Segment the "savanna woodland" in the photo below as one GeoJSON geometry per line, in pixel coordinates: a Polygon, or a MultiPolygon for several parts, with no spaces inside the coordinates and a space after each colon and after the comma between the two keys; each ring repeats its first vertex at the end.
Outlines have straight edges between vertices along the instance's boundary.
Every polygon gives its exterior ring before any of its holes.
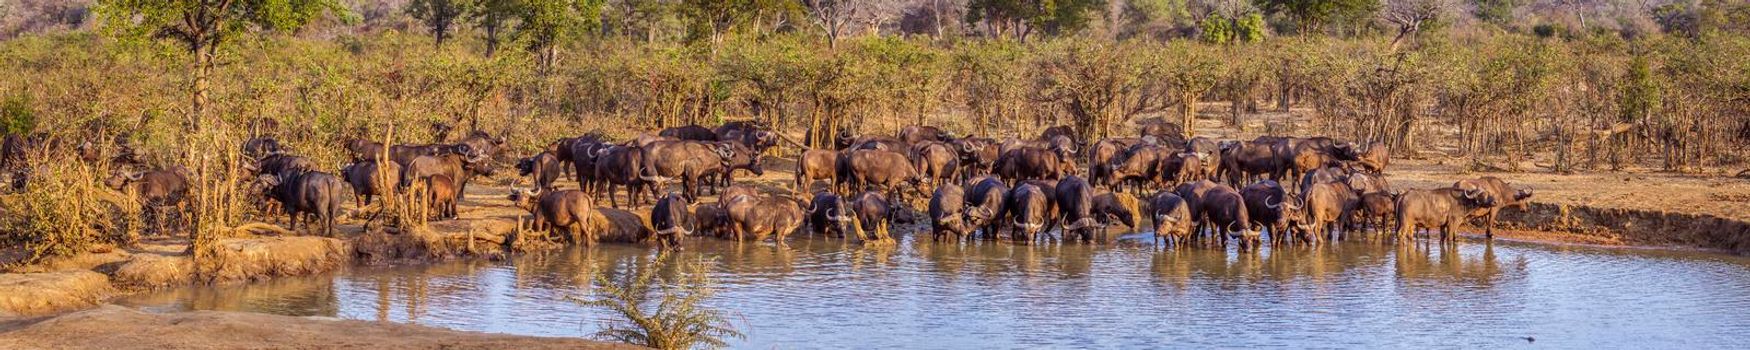
{"type": "MultiPolygon", "coordinates": [[[[477,131],[499,136],[516,155],[538,151],[555,139],[592,131],[623,140],[649,129],[757,120],[808,146],[828,147],[842,129],[887,133],[909,124],[939,125],[959,134],[996,137],[1067,124],[1084,139],[1131,134],[1135,120],[1157,118],[1177,125],[1212,124],[1266,134],[1316,134],[1388,145],[1395,158],[1453,158],[1475,168],[1530,172],[1660,171],[1731,176],[1750,161],[1750,5],[1730,0],[302,0],[9,0],[0,4],[0,128],[13,152],[0,161],[7,187],[0,200],[0,245],[23,248],[25,262],[78,252],[93,244],[128,244],[156,225],[148,202],[110,190],[104,182],[125,167],[181,168],[189,182],[181,233],[193,238],[196,262],[211,253],[205,242],[260,229],[242,154],[245,140],[267,133],[325,170],[349,163],[342,143],[355,138],[390,143],[440,140],[477,131]]],[[[423,224],[409,213],[384,225],[423,224]]],[[[774,154],[794,155],[795,147],[779,147],[774,154]]]]}

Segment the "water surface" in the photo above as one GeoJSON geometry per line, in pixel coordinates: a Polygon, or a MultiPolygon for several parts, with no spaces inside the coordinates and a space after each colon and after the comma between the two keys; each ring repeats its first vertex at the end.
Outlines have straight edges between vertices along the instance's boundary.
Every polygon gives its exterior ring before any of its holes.
{"type": "MultiPolygon", "coordinates": [[[[1160,249],[1146,246],[1146,235],[1115,244],[1020,246],[1003,243],[938,244],[906,238],[889,246],[863,246],[837,240],[798,238],[787,246],[694,239],[685,254],[710,257],[720,293],[709,304],[727,311],[747,337],[733,342],[736,348],[1151,348],[1166,347],[1421,348],[1425,347],[1684,348],[1750,348],[1750,259],[1705,253],[1594,248],[1499,242],[1469,242],[1452,247],[1349,242],[1316,248],[1289,247],[1242,253],[1231,249],[1160,249]]],[[[579,306],[567,298],[587,296],[591,272],[601,266],[650,260],[652,249],[611,245],[493,261],[468,261],[397,267],[360,267],[323,276],[278,279],[261,284],[188,288],[127,298],[119,303],[155,310],[226,310],[403,322],[465,330],[530,335],[580,337],[596,333],[609,313],[579,306]]]]}

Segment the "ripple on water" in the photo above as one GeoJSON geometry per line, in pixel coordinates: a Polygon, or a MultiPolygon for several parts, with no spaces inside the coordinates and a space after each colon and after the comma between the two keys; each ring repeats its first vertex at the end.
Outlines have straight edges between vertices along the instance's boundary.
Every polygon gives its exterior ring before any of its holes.
{"type": "MultiPolygon", "coordinates": [[[[906,238],[886,246],[865,246],[834,239],[799,239],[786,246],[689,239],[687,255],[710,257],[720,294],[708,304],[727,311],[747,336],[736,347],[787,348],[1042,348],[1275,347],[1353,348],[1492,347],[1525,343],[1525,337],[1535,337],[1538,345],[1571,348],[1750,347],[1750,316],[1750,260],[1698,253],[1559,247],[1513,243],[1397,246],[1361,241],[1341,242],[1322,247],[1265,248],[1258,252],[1197,248],[1163,250],[1149,245],[1145,235],[1109,245],[1018,245],[985,242],[938,244],[906,238]]],[[[156,310],[219,309],[409,322],[467,330],[550,336],[588,336],[614,315],[582,307],[567,298],[587,294],[590,273],[603,267],[648,260],[653,253],[643,248],[607,246],[491,262],[456,262],[414,267],[362,268],[326,276],[277,280],[255,285],[191,288],[126,298],[120,302],[156,310]]]]}

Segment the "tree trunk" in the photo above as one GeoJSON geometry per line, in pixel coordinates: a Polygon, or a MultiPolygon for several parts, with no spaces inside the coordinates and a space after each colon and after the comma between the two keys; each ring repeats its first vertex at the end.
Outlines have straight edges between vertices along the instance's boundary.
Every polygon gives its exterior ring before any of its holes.
{"type": "Polygon", "coordinates": [[[191,107],[192,119],[197,127],[208,125],[206,118],[206,111],[208,103],[209,83],[215,53],[211,44],[198,43],[193,46],[194,62],[192,67],[193,75],[191,90],[192,94],[191,107]]]}
{"type": "Polygon", "coordinates": [[[1182,104],[1181,109],[1182,116],[1181,125],[1184,135],[1188,139],[1195,136],[1194,127],[1193,128],[1196,112],[1197,94],[1189,92],[1185,92],[1180,100],[1182,104]]]}
{"type": "Polygon", "coordinates": [[[1290,96],[1291,87],[1285,82],[1281,83],[1279,94],[1277,96],[1277,108],[1279,112],[1289,112],[1291,103],[1290,96]]]}
{"type": "Polygon", "coordinates": [[[486,37],[486,57],[492,57],[495,53],[499,45],[498,32],[498,25],[489,25],[485,27],[486,37]]]}
{"type": "Polygon", "coordinates": [[[934,39],[940,40],[944,36],[942,21],[942,0],[933,0],[934,10],[933,12],[934,16],[934,39]]]}

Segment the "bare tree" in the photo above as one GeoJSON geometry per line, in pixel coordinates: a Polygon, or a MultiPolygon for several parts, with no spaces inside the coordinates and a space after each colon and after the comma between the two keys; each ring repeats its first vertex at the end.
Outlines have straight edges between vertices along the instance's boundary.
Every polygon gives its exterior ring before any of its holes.
{"type": "Polygon", "coordinates": [[[830,47],[836,49],[837,42],[862,9],[857,0],[803,0],[804,5],[807,6],[809,14],[815,25],[823,31],[827,37],[830,47]]]}
{"type": "Polygon", "coordinates": [[[1452,0],[1386,0],[1380,14],[1381,19],[1397,27],[1397,33],[1389,46],[1391,52],[1396,52],[1404,41],[1421,30],[1423,24],[1446,15],[1456,7],[1452,0]]]}

